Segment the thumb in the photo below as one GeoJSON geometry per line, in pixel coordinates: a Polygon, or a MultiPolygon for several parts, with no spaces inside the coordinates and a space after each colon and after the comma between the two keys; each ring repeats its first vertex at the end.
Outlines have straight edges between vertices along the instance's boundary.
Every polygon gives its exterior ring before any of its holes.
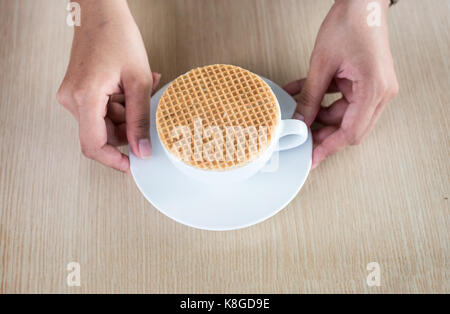
{"type": "Polygon", "coordinates": [[[150,96],[152,91],[153,81],[153,75],[136,75],[136,73],[124,73],[122,81],[125,97],[126,132],[129,144],[133,153],[140,158],[150,158],[152,151],[149,126],[150,128],[150,96]]]}
{"type": "Polygon", "coordinates": [[[156,72],[152,72],[152,76],[153,80],[152,89],[151,95],[154,96],[152,95],[156,92],[160,82],[161,78],[161,74],[156,72]]]}
{"type": "Polygon", "coordinates": [[[309,126],[311,125],[320,109],[322,101],[327,90],[334,77],[335,71],[332,67],[331,64],[322,58],[318,58],[313,56],[311,60],[309,72],[299,97],[296,110],[294,114],[294,118],[304,118],[304,122],[309,126]]]}

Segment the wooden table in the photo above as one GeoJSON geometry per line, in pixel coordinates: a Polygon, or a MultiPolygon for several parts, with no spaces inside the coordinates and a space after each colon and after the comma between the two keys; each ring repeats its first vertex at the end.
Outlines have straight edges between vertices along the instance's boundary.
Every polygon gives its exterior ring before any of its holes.
{"type": "MultiPolygon", "coordinates": [[[[73,29],[66,25],[66,2],[54,0],[0,0],[0,293],[29,292],[97,293],[110,292],[199,293],[244,293],[352,292],[369,293],[392,292],[450,292],[449,263],[450,126],[449,52],[450,48],[449,22],[450,4],[448,0],[423,1],[417,0],[400,1],[389,13],[391,40],[401,91],[385,112],[371,134],[361,145],[349,148],[332,157],[312,173],[298,196],[278,215],[256,226],[233,232],[211,232],[196,230],[177,223],[161,214],[144,199],[131,178],[86,159],[80,153],[76,122],[54,99],[68,61],[73,29]],[[81,287],[67,287],[67,264],[74,261],[81,265],[81,287]],[[369,262],[378,262],[381,268],[381,287],[369,287],[366,282],[369,262]]],[[[130,2],[148,48],[152,69],[163,74],[163,84],[195,66],[216,63],[229,63],[242,66],[282,84],[305,75],[317,31],[332,1],[254,0],[169,0],[130,2]]]]}

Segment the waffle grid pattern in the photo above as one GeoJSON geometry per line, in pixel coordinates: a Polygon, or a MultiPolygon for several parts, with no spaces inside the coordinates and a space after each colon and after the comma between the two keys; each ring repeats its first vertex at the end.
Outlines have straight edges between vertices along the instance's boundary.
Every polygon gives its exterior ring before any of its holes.
{"type": "Polygon", "coordinates": [[[239,67],[228,65],[213,65],[194,69],[179,77],[171,83],[161,98],[157,111],[157,128],[160,139],[166,149],[187,164],[197,168],[212,170],[226,170],[244,165],[259,156],[269,145],[279,117],[279,111],[276,98],[271,89],[262,79],[253,73],[239,67]],[[264,131],[266,139],[258,142],[256,151],[251,149],[250,136],[254,134],[248,130],[264,131]],[[235,153],[230,154],[229,132],[231,126],[235,137],[232,143],[232,149],[235,153]],[[205,153],[205,147],[213,154],[214,158],[205,153]]]}

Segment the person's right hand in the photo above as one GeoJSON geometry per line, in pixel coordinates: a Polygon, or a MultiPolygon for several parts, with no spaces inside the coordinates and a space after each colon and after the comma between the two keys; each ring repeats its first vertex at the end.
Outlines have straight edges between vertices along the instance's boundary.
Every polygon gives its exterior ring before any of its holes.
{"type": "Polygon", "coordinates": [[[284,88],[291,96],[299,95],[296,111],[294,118],[302,120],[309,126],[315,121],[320,123],[322,127],[312,131],[314,146],[312,161],[312,170],[329,156],[349,145],[355,145],[361,142],[372,129],[386,106],[398,92],[398,83],[395,72],[393,60],[389,44],[387,17],[390,1],[386,0],[336,0],[320,28],[310,60],[310,67],[306,78],[289,83],[284,88]],[[378,4],[380,9],[380,26],[370,26],[367,21],[367,9],[370,4],[374,5],[378,4]],[[326,92],[340,92],[342,97],[326,108],[322,106],[322,101],[326,92]]]}
{"type": "Polygon", "coordinates": [[[66,75],[57,94],[58,101],[74,115],[79,125],[79,136],[83,155],[123,172],[129,172],[129,159],[115,147],[128,142],[134,154],[141,158],[151,157],[151,144],[149,130],[149,110],[151,93],[159,83],[160,75],[151,72],[143,40],[131,14],[125,0],[112,1],[108,0],[85,1],[81,0],[81,26],[75,28],[75,32],[70,61],[66,75]],[[115,96],[121,93],[125,96],[115,96]]]}

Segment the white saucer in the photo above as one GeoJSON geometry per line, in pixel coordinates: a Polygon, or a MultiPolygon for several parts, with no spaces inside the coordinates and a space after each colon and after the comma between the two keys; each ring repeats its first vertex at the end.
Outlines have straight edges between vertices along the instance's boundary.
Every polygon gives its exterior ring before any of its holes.
{"type": "MultiPolygon", "coordinates": [[[[153,152],[150,160],[142,160],[130,153],[131,172],[138,187],[147,200],[162,213],[178,222],[195,228],[220,231],[237,229],[247,227],[261,222],[274,215],[286,206],[298,193],[305,181],[309,173],[312,159],[312,142],[310,133],[307,141],[301,146],[279,154],[279,166],[275,172],[261,172],[246,181],[223,186],[217,186],[200,183],[186,176],[174,167],[165,154],[157,133],[155,120],[157,106],[162,95],[168,85],[166,85],[151,98],[151,135],[153,152]]],[[[282,119],[289,119],[295,111],[296,101],[280,87],[268,79],[263,78],[271,87],[278,99],[281,109],[282,119]]]]}

